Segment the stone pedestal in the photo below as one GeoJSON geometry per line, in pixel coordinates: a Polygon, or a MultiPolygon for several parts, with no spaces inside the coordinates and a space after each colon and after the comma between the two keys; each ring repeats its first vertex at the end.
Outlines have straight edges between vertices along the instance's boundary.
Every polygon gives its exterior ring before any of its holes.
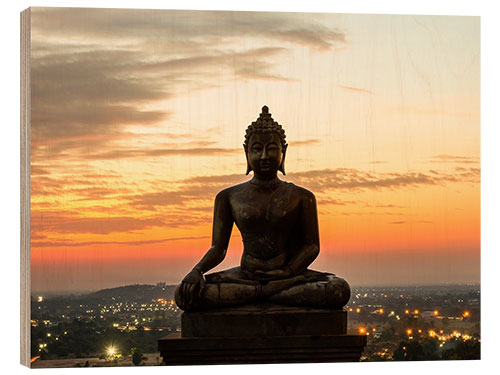
{"type": "Polygon", "coordinates": [[[159,340],[158,347],[166,365],[196,365],[219,364],[341,362],[358,361],[366,343],[366,336],[346,334],[347,324],[347,312],[343,310],[297,308],[266,304],[229,309],[211,310],[213,311],[182,313],[182,334],[172,334],[159,340]]]}

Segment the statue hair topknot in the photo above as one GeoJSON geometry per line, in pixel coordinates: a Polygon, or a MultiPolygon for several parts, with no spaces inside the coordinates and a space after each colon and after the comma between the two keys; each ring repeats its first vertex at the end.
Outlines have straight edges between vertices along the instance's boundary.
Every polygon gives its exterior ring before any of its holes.
{"type": "Polygon", "coordinates": [[[280,137],[282,150],[285,150],[287,146],[285,132],[281,125],[273,119],[271,115],[267,106],[263,106],[260,114],[258,119],[250,124],[246,130],[245,139],[243,146],[246,152],[248,148],[250,138],[252,134],[259,133],[275,133],[280,137]]]}

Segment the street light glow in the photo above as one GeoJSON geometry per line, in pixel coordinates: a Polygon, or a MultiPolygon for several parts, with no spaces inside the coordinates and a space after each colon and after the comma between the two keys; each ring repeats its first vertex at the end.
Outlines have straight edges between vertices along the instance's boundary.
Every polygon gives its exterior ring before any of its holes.
{"type": "Polygon", "coordinates": [[[107,348],[106,351],[109,356],[115,356],[117,353],[117,349],[113,346],[111,346],[107,348]]]}

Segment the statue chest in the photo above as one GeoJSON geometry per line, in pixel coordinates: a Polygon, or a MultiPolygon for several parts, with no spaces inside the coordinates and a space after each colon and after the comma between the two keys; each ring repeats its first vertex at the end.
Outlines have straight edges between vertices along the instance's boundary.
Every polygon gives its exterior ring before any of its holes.
{"type": "Polygon", "coordinates": [[[281,189],[273,192],[267,191],[251,191],[236,197],[232,204],[233,214],[236,224],[241,231],[251,233],[274,230],[272,231],[281,232],[292,226],[297,217],[298,205],[289,192],[285,189],[281,189]]]}

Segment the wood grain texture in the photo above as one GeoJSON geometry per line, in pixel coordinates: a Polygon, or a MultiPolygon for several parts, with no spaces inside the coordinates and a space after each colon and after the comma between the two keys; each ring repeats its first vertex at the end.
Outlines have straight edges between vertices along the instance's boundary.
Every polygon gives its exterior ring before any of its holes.
{"type": "Polygon", "coordinates": [[[20,363],[26,366],[30,366],[30,272],[30,129],[30,110],[31,104],[30,71],[31,21],[31,13],[29,8],[21,13],[21,54],[20,58],[21,64],[20,70],[21,74],[20,107],[20,152],[21,170],[20,183],[20,203],[21,209],[20,218],[21,222],[20,255],[20,264],[21,268],[20,273],[20,331],[21,335],[20,344],[20,363]]]}

